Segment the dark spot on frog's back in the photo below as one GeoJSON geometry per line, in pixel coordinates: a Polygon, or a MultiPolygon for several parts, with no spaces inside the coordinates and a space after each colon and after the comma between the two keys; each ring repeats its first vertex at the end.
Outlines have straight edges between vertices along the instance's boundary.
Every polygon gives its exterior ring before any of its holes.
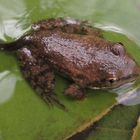
{"type": "Polygon", "coordinates": [[[80,98],[84,97],[85,92],[82,91],[88,88],[112,88],[120,86],[125,83],[134,80],[139,74],[139,67],[135,61],[126,51],[122,43],[115,43],[107,40],[103,38],[101,30],[93,27],[86,23],[81,21],[60,18],[53,19],[43,20],[36,23],[32,25],[32,30],[13,43],[5,44],[0,44],[1,48],[4,50],[15,51],[17,50],[19,60],[21,65],[21,69],[24,76],[31,85],[47,103],[51,104],[55,102],[64,108],[64,107],[57,99],[54,93],[54,82],[55,78],[54,71],[57,71],[73,82],[68,88],[65,93],[69,96],[76,98],[80,98]],[[36,68],[36,71],[32,70],[36,68]]]}

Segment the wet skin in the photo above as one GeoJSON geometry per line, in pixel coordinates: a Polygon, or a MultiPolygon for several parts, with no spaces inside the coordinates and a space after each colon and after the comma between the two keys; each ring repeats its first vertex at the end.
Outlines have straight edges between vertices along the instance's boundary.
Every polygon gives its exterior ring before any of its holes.
{"type": "Polygon", "coordinates": [[[83,21],[82,22],[70,19],[56,18],[58,19],[50,19],[37,22],[33,24],[30,32],[24,35],[16,41],[8,44],[1,44],[1,49],[9,51],[13,51],[17,53],[17,57],[20,63],[21,69],[24,76],[34,89],[39,93],[42,98],[50,104],[53,102],[61,104],[57,99],[53,91],[54,89],[55,77],[54,72],[58,72],[58,73],[72,81],[72,84],[66,89],[64,93],[69,96],[75,98],[80,99],[85,96],[85,88],[94,88],[92,89],[101,88],[115,88],[120,86],[128,82],[135,80],[139,74],[140,70],[137,64],[134,60],[126,51],[122,43],[115,42],[111,42],[103,38],[102,34],[100,30],[89,25],[83,21]]]}

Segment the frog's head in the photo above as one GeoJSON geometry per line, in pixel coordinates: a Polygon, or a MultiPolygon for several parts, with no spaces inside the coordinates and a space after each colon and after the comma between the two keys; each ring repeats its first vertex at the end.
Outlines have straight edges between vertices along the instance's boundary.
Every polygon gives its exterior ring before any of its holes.
{"type": "Polygon", "coordinates": [[[100,85],[101,88],[113,88],[118,87],[124,84],[132,81],[136,79],[140,73],[140,69],[136,62],[135,61],[126,51],[123,44],[121,43],[114,43],[114,44],[108,47],[103,51],[99,51],[97,56],[98,64],[99,64],[97,69],[98,69],[100,76],[98,77],[100,77],[98,85],[100,85]]]}

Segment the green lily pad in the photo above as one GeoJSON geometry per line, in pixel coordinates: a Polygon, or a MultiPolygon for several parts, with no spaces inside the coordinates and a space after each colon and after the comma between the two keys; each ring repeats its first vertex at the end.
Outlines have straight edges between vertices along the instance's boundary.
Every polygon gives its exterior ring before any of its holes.
{"type": "Polygon", "coordinates": [[[133,134],[131,140],[140,140],[140,116],[137,120],[137,125],[136,126],[133,130],[133,134]]]}
{"type": "MultiPolygon", "coordinates": [[[[50,109],[33,91],[21,75],[16,59],[13,54],[0,52],[0,140],[61,140],[79,131],[81,131],[96,120],[100,118],[109,111],[109,110],[115,103],[115,94],[105,91],[101,91],[89,90],[86,99],[82,101],[69,100],[62,93],[65,87],[68,86],[68,81],[58,76],[56,80],[56,86],[55,90],[59,98],[66,106],[70,112],[66,112],[56,107],[50,109]]],[[[125,2],[121,0],[111,0],[107,2],[100,0],[70,0],[72,1],[64,0],[10,0],[0,0],[0,39],[6,41],[11,41],[20,36],[29,29],[30,26],[33,22],[51,17],[71,17],[83,20],[89,20],[91,24],[100,27],[108,27],[105,25],[110,25],[110,29],[115,30],[111,28],[112,27],[118,26],[124,34],[128,34],[137,44],[134,43],[123,35],[111,32],[104,32],[104,36],[108,39],[121,42],[125,44],[128,50],[140,64],[139,46],[138,47],[140,35],[138,30],[139,26],[139,11],[136,7],[137,0],[134,4],[129,0],[125,2]],[[125,20],[121,17],[124,12],[125,14],[125,20]],[[132,26],[134,20],[135,26],[132,26]]]]}
{"type": "Polygon", "coordinates": [[[108,113],[105,117],[95,124],[95,127],[87,139],[88,140],[130,140],[133,134],[133,129],[135,126],[140,113],[140,105],[134,106],[123,106],[119,105],[119,106],[114,107],[112,111],[108,113]]]}
{"type": "Polygon", "coordinates": [[[66,112],[56,107],[52,108],[48,108],[48,106],[39,98],[25,81],[20,74],[19,70],[13,57],[9,56],[6,54],[1,53],[0,56],[3,58],[0,60],[6,59],[11,63],[2,63],[0,68],[2,69],[0,81],[0,85],[4,85],[0,89],[0,93],[1,97],[8,96],[1,100],[0,101],[0,135],[3,139],[8,140],[23,140],[39,139],[40,137],[43,139],[55,140],[56,138],[61,140],[74,132],[82,125],[84,125],[90,121],[96,116],[101,116],[99,115],[114,103],[114,94],[107,93],[105,94],[100,91],[89,91],[88,97],[82,101],[75,101],[67,99],[62,93],[64,88],[65,88],[69,82],[57,76],[56,87],[56,92],[59,96],[59,97],[69,110],[70,111],[66,112]],[[11,67],[11,71],[10,71],[8,67],[11,67]]]}

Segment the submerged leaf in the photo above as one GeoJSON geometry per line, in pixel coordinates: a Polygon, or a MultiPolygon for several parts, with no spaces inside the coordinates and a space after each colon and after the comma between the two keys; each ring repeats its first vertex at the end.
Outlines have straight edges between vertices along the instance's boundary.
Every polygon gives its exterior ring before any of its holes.
{"type": "Polygon", "coordinates": [[[140,111],[140,105],[134,106],[125,106],[119,105],[115,107],[114,107],[112,111],[108,113],[105,117],[95,124],[95,127],[93,124],[93,129],[88,138],[86,139],[89,140],[124,140],[130,140],[132,136],[133,132],[133,128],[135,127],[137,122],[137,118],[139,117],[140,111]]]}

